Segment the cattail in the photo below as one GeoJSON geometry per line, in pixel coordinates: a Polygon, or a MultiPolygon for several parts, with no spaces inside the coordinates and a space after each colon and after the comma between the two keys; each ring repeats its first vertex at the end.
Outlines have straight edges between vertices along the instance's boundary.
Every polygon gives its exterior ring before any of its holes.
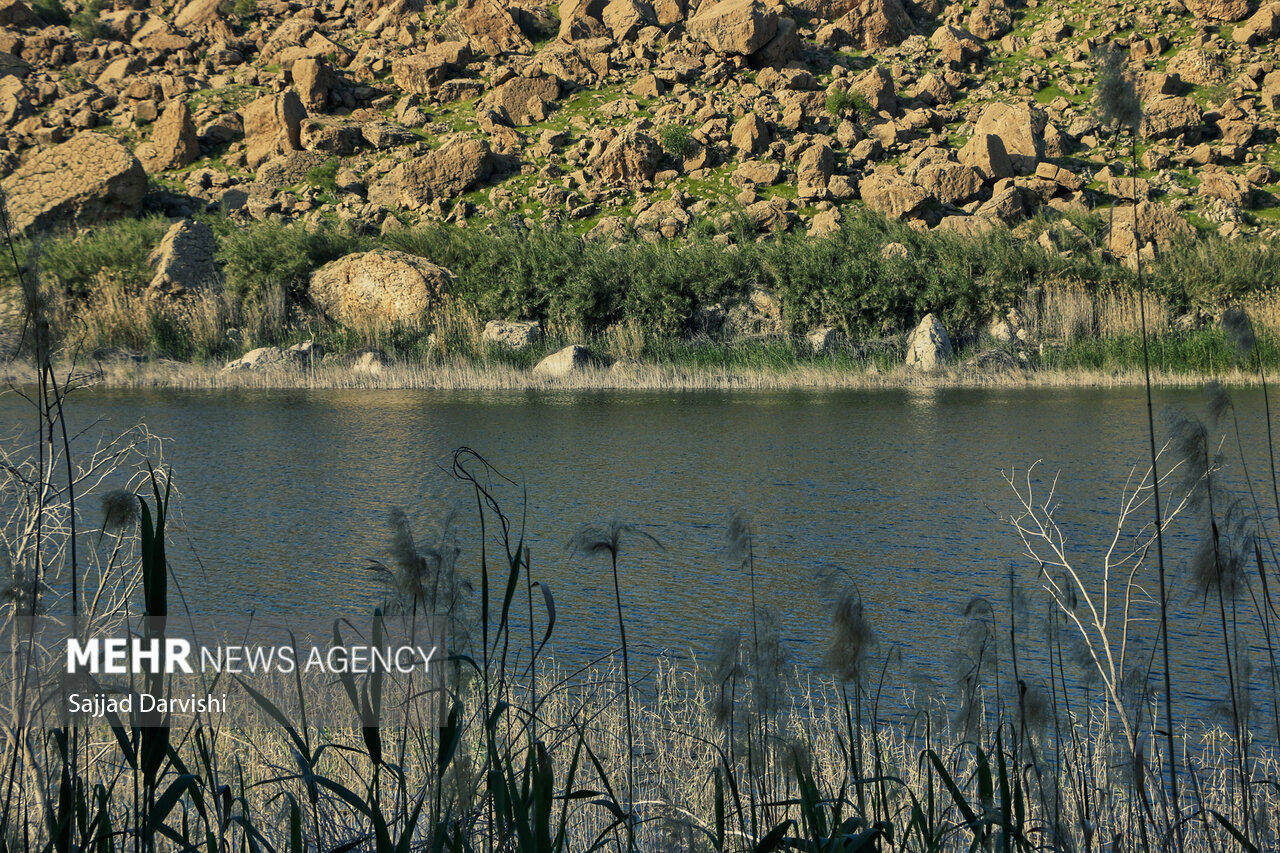
{"type": "Polygon", "coordinates": [[[105,494],[102,498],[103,522],[103,530],[110,532],[121,531],[137,522],[139,512],[138,500],[135,495],[123,489],[113,489],[105,494]]]}
{"type": "Polygon", "coordinates": [[[1223,330],[1235,346],[1239,359],[1243,361],[1248,359],[1256,345],[1256,335],[1251,321],[1247,313],[1239,307],[1232,307],[1224,311],[1219,322],[1223,330]]]}
{"type": "Polygon", "coordinates": [[[862,599],[856,588],[850,586],[837,602],[833,611],[832,626],[826,660],[829,669],[841,681],[861,683],[867,656],[876,642],[874,631],[866,617],[862,599]]]}

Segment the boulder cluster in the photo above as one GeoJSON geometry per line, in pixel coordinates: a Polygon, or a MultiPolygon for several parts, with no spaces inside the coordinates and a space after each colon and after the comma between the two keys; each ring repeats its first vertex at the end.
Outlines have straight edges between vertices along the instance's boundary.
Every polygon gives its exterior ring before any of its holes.
{"type": "MultiPolygon", "coordinates": [[[[1275,190],[1280,71],[1276,59],[1280,4],[1229,0],[1104,0],[1072,6],[1035,0],[653,0],[464,0],[440,5],[414,0],[118,0],[106,9],[96,0],[79,9],[0,0],[0,184],[17,232],[86,225],[151,209],[179,218],[214,209],[241,220],[338,218],[383,231],[426,219],[461,224],[476,218],[573,223],[599,237],[677,238],[702,217],[721,225],[740,215],[761,232],[803,230],[816,236],[838,229],[847,204],[860,204],[918,227],[969,233],[1017,224],[1035,214],[1113,205],[1110,245],[1123,260],[1155,252],[1198,224],[1230,237],[1268,231],[1275,190]],[[1115,52],[1122,57],[1116,74],[1141,97],[1142,114],[1130,132],[1111,121],[1094,96],[1115,52]]],[[[414,293],[440,287],[440,274],[384,256],[361,261],[405,275],[414,293]]],[[[361,307],[346,296],[328,301],[344,317],[361,307]]],[[[182,289],[187,275],[168,275],[157,288],[182,289]]],[[[400,293],[384,308],[394,314],[405,304],[400,293]]]]}

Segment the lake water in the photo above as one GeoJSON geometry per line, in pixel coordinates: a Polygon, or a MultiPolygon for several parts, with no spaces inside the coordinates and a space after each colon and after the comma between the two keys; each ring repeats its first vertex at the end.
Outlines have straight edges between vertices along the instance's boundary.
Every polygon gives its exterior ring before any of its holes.
{"type": "MultiPolygon", "coordinates": [[[[476,575],[475,499],[447,473],[454,448],[470,446],[528,490],[527,521],[535,577],[552,586],[560,615],[551,649],[564,661],[605,654],[617,644],[612,582],[604,558],[570,554],[566,543],[583,524],[619,518],[658,540],[661,550],[640,536],[623,542],[620,564],[630,641],[645,653],[706,654],[721,628],[749,625],[748,577],[726,552],[725,529],[730,509],[742,509],[756,524],[758,597],[778,607],[788,648],[801,665],[820,665],[836,583],[820,574],[844,569],[856,579],[883,646],[897,645],[909,669],[945,679],[945,661],[961,640],[968,601],[986,595],[1004,613],[1011,572],[1024,587],[1035,587],[1036,572],[1006,518],[1017,506],[1001,472],[1039,463],[1040,497],[1056,474],[1059,518],[1083,564],[1094,566],[1112,530],[1124,480],[1147,458],[1145,399],[1141,390],[1021,389],[757,393],[472,393],[404,391],[83,391],[72,397],[71,418],[92,436],[144,422],[167,442],[165,458],[181,496],[172,562],[192,610],[227,627],[245,623],[251,613],[325,636],[334,618],[364,613],[384,596],[367,562],[388,557],[387,513],[401,506],[424,533],[450,506],[459,506],[463,572],[476,575]]],[[[1218,652],[1215,621],[1193,605],[1174,628],[1174,645],[1193,663],[1218,652]]],[[[1264,471],[1265,431],[1259,392],[1238,391],[1236,398],[1255,471],[1264,471]]],[[[1222,687],[1200,666],[1188,665],[1178,678],[1180,694],[1199,703],[1216,698],[1222,687]]],[[[1203,410],[1202,392],[1159,390],[1156,404],[1203,410]]],[[[0,423],[29,424],[30,407],[12,395],[0,398],[0,423]]],[[[1170,541],[1172,572],[1186,560],[1195,525],[1187,523],[1170,541]]],[[[519,515],[520,490],[500,487],[507,511],[519,515]]],[[[1189,602],[1187,586],[1179,581],[1175,595],[1189,602]]]]}

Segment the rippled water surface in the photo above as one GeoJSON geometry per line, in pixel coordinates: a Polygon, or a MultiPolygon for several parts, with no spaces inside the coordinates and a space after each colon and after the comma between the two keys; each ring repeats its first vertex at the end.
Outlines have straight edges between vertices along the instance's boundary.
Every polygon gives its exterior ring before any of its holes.
{"type": "MultiPolygon", "coordinates": [[[[725,551],[725,523],[732,507],[747,511],[758,527],[758,597],[780,608],[784,636],[797,662],[818,664],[835,583],[818,575],[839,568],[855,577],[882,639],[898,646],[912,669],[939,673],[963,631],[965,605],[976,596],[1006,601],[1011,571],[1023,586],[1035,585],[1035,571],[1006,521],[1016,504],[1000,472],[1035,464],[1044,488],[1055,475],[1060,517],[1084,564],[1094,565],[1114,522],[1121,486],[1147,452],[1143,391],[1066,389],[743,393],[479,393],[396,391],[86,392],[72,399],[72,418],[92,431],[118,431],[140,421],[169,440],[165,456],[182,495],[175,568],[191,609],[224,625],[240,625],[252,612],[325,635],[333,619],[361,613],[383,596],[367,560],[387,558],[387,513],[402,506],[423,533],[451,506],[459,506],[464,572],[476,575],[474,500],[447,472],[454,448],[469,445],[528,490],[527,523],[535,576],[551,584],[560,614],[552,646],[561,659],[586,659],[616,645],[611,579],[603,559],[571,555],[566,545],[580,525],[616,518],[636,525],[661,543],[661,549],[636,536],[622,546],[621,567],[631,641],[647,649],[704,655],[721,628],[748,624],[748,578],[725,551]]],[[[1261,472],[1265,450],[1260,393],[1237,392],[1247,450],[1261,472]]],[[[1175,628],[1174,646],[1195,651],[1188,660],[1215,653],[1210,623],[1193,609],[1175,628]]],[[[1219,688],[1193,665],[1178,689],[1207,701],[1219,688]]],[[[1200,391],[1157,391],[1157,404],[1201,409],[1200,391]]],[[[19,425],[32,419],[24,404],[11,395],[0,399],[0,418],[19,425]]],[[[1191,524],[1171,545],[1171,564],[1185,559],[1191,524]]],[[[519,516],[520,489],[502,487],[507,510],[519,516]]]]}

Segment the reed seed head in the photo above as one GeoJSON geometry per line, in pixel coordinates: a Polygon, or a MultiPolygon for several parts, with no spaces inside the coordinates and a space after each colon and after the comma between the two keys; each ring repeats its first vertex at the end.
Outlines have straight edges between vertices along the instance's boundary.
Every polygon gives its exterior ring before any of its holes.
{"type": "Polygon", "coordinates": [[[1219,381],[1213,380],[1206,384],[1205,390],[1208,397],[1208,405],[1210,417],[1215,425],[1220,425],[1234,409],[1234,403],[1228,390],[1219,381]]]}
{"type": "Polygon", "coordinates": [[[1098,118],[1104,125],[1136,132],[1142,120],[1142,108],[1132,75],[1126,65],[1126,52],[1105,44],[1094,50],[1093,55],[1100,64],[1096,89],[1098,118]]]}
{"type": "Polygon", "coordinates": [[[840,681],[861,683],[867,657],[876,640],[875,634],[866,616],[862,598],[856,587],[850,586],[841,596],[834,607],[831,632],[826,659],[829,669],[840,681]]]}
{"type": "Polygon", "coordinates": [[[139,515],[139,506],[137,496],[123,489],[113,489],[102,496],[103,517],[103,530],[110,532],[120,531],[135,524],[139,515]]]}

